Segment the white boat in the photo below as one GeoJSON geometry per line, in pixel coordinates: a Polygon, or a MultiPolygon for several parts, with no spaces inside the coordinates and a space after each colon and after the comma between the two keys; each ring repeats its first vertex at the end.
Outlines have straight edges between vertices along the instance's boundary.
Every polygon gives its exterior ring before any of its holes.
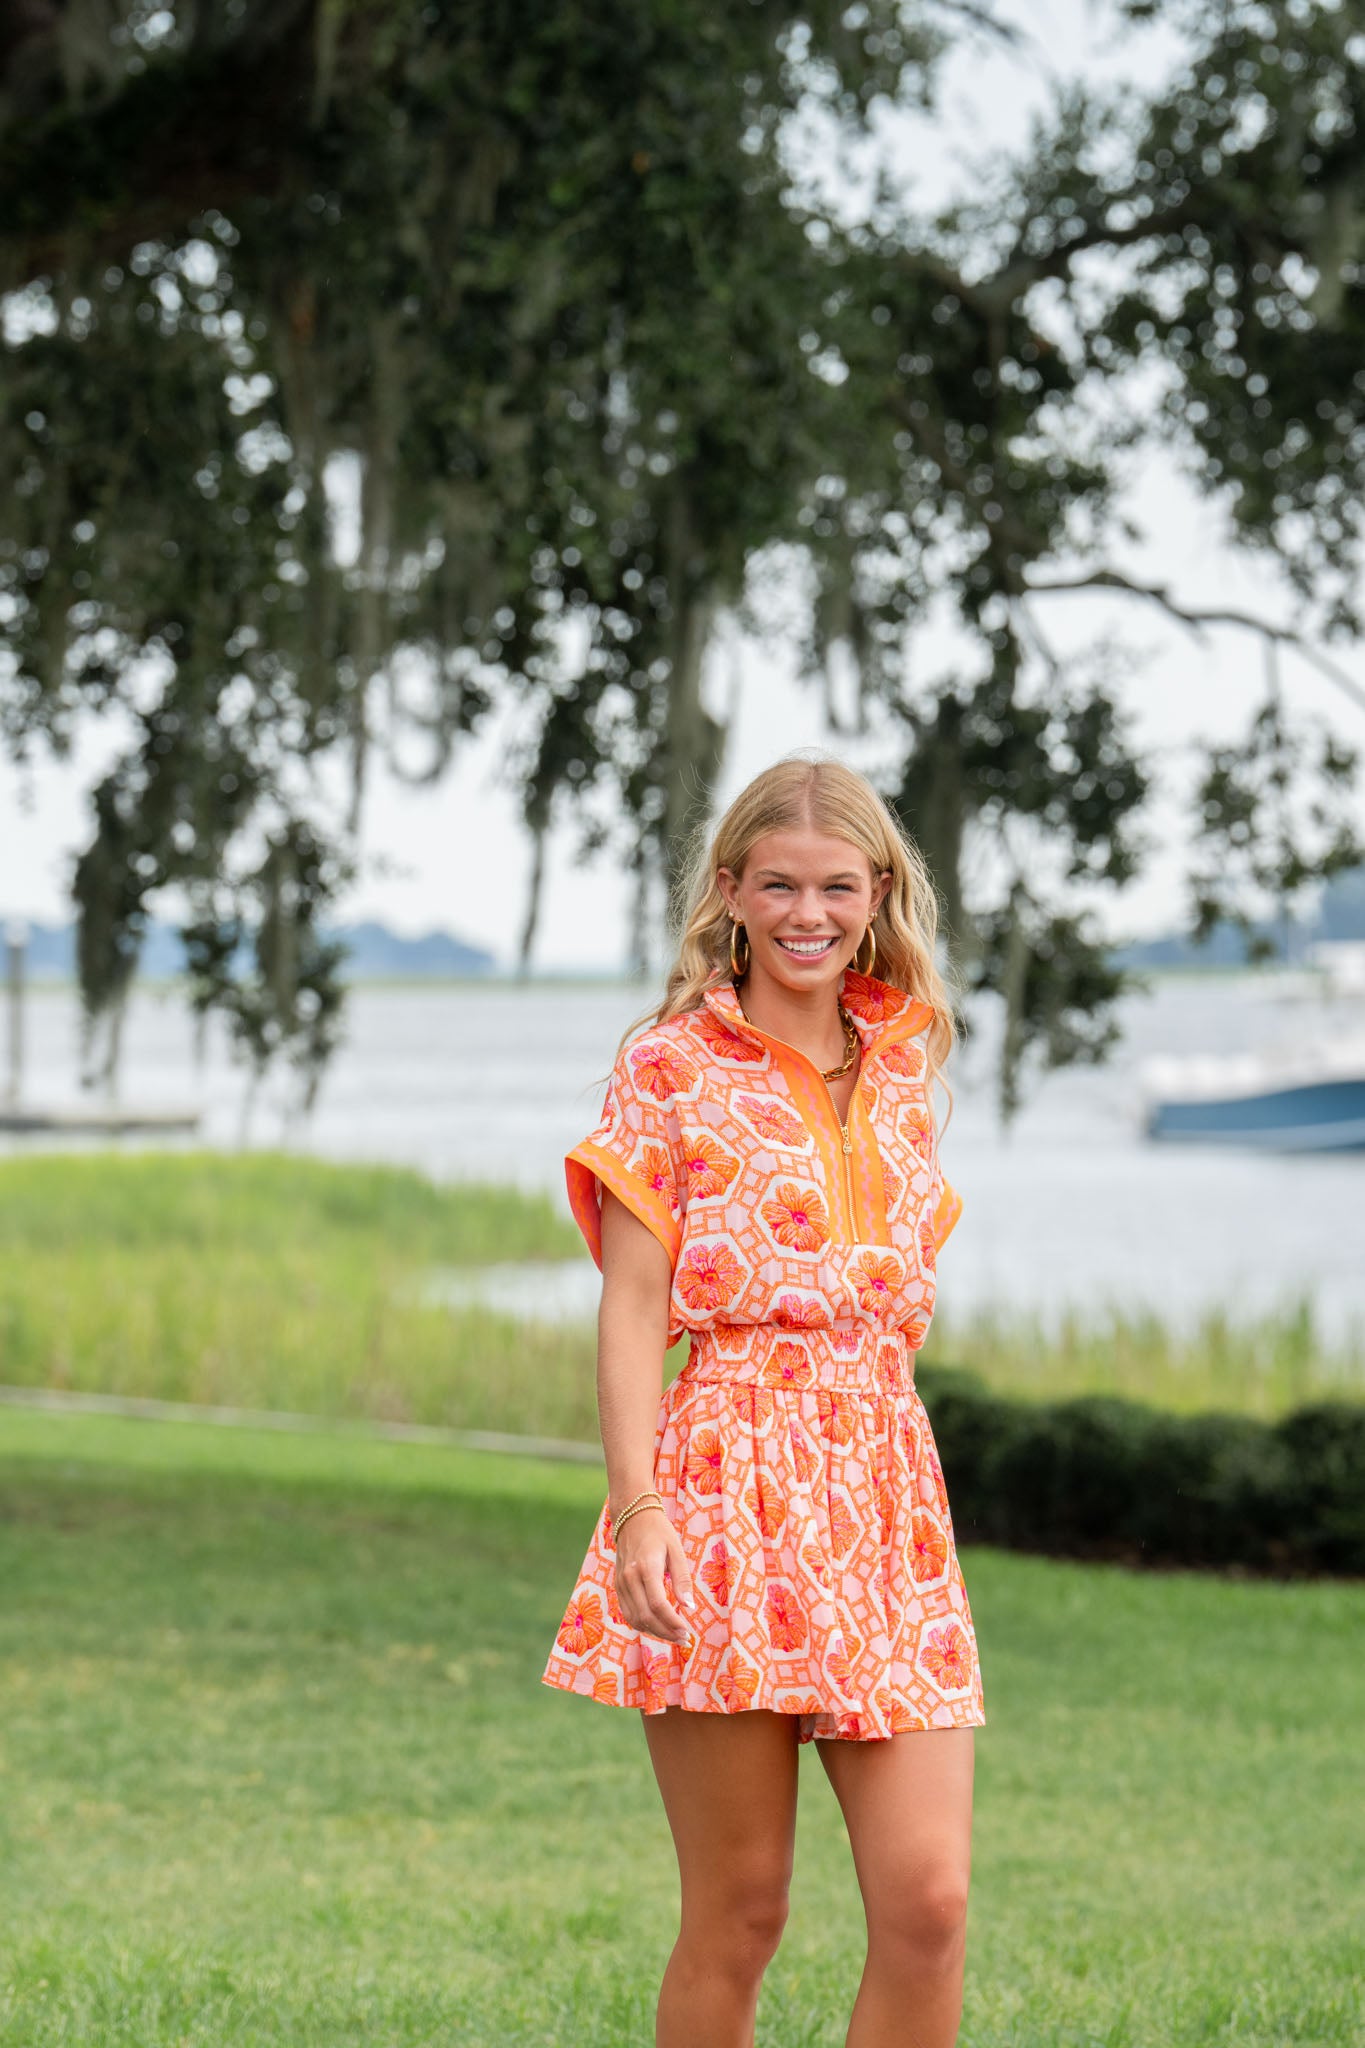
{"type": "Polygon", "coordinates": [[[1155,1139],[1300,1152],[1365,1150],[1365,1039],[1331,1041],[1288,1056],[1258,1054],[1151,1060],[1140,1069],[1147,1135],[1155,1139]]]}
{"type": "Polygon", "coordinates": [[[1361,1000],[1365,995],[1365,941],[1331,941],[1309,947],[1305,969],[1277,976],[1276,991],[1285,1001],[1312,1001],[1317,1012],[1316,1027],[1308,1027],[1284,1048],[1251,1053],[1148,1060],[1139,1070],[1147,1135],[1155,1139],[1288,1152],[1365,1151],[1365,1033],[1360,1028],[1361,1000]],[[1343,1031],[1331,1031],[1337,1004],[1344,1005],[1343,1031]]]}

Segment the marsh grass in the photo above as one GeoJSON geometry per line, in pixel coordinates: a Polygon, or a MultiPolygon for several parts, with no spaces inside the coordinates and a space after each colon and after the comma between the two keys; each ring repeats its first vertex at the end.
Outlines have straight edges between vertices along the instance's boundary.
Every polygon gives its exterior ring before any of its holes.
{"type": "MultiPolygon", "coordinates": [[[[474,1305],[451,1309],[424,1301],[423,1281],[436,1271],[584,1257],[578,1228],[544,1196],[471,1183],[437,1187],[416,1173],[279,1154],[55,1154],[0,1161],[0,1381],[22,1384],[346,1417],[525,1432],[597,1440],[592,1320],[537,1318],[532,1278],[521,1317],[474,1305]]],[[[1029,1400],[1105,1391],[1187,1412],[1222,1409],[1271,1418],[1318,1397],[1365,1398],[1365,1333],[1334,1347],[1322,1341],[1308,1306],[1245,1323],[1221,1311],[1184,1330],[1152,1316],[1065,1317],[1052,1329],[1024,1316],[955,1320],[950,1309],[935,1319],[925,1361],[971,1367],[998,1391],[1029,1400]]],[[[669,1356],[668,1374],[683,1362],[685,1342],[669,1356]]]]}
{"type": "Polygon", "coordinates": [[[995,1391],[1022,1399],[1051,1400],[1096,1393],[1113,1394],[1183,1413],[1223,1411],[1274,1419],[1311,1402],[1326,1399],[1365,1399],[1365,1330],[1356,1325],[1337,1343],[1328,1342],[1317,1328],[1309,1301],[1301,1300],[1276,1313],[1240,1319],[1224,1308],[1210,1309],[1184,1324],[1167,1322],[1154,1314],[1115,1309],[1106,1314],[1064,1313],[1053,1325],[1022,1313],[962,1318],[942,1311],[935,1315],[924,1360],[966,1366],[980,1375],[995,1391]]]}
{"type": "MultiPolygon", "coordinates": [[[[348,1440],[0,1413],[0,2048],[630,2048],[651,2038],[653,1993],[676,1925],[676,1872],[636,1715],[549,1691],[538,1677],[600,1501],[599,1475],[573,1468],[348,1440]]],[[[988,1722],[979,1735],[964,2048],[1352,2048],[1362,2037],[1361,1949],[1365,1870],[1356,1799],[1365,1587],[1233,1584],[1187,1574],[1142,1576],[969,1549],[963,1561],[982,1648],[988,1722]]],[[[793,1912],[759,2007],[758,2048],[839,2048],[862,1960],[862,1925],[847,1839],[816,1755],[803,1752],[793,1912]]]]}
{"type": "Polygon", "coordinates": [[[452,1314],[423,1305],[412,1282],[430,1268],[562,1257],[581,1247],[578,1229],[544,1197],[473,1184],[437,1187],[416,1173],[273,1154],[148,1153],[41,1156],[0,1161],[0,1379],[10,1383],[352,1417],[531,1431],[591,1439],[595,1432],[592,1331],[549,1329],[476,1307],[452,1314]]]}

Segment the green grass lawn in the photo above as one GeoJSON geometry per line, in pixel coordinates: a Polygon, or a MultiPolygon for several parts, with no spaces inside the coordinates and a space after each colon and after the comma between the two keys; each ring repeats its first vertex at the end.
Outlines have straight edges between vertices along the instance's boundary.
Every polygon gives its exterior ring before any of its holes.
{"type": "MultiPolygon", "coordinates": [[[[651,2040],[652,1992],[672,1938],[676,1874],[636,1715],[550,1692],[538,1675],[601,1496],[594,1471],[415,1447],[14,1413],[0,1415],[0,2036],[4,2048],[416,2048],[634,2048],[651,2040]]],[[[989,1724],[978,1736],[977,1821],[964,2040],[967,2048],[1179,2048],[1359,2043],[1365,1874],[1358,1801],[1365,1587],[1142,1576],[970,1550],[963,1557],[982,1645],[989,1724]]],[[[793,1918],[764,1992],[758,2035],[765,2048],[838,2048],[860,1961],[860,1918],[845,1834],[815,1755],[806,1749],[793,1918]]]]}

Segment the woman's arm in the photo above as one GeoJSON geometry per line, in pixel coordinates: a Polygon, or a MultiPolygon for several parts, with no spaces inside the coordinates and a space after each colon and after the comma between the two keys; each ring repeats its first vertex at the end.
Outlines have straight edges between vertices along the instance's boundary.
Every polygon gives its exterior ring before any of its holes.
{"type": "MultiPolygon", "coordinates": [[[[613,1515],[636,1495],[654,1485],[653,1456],[668,1326],[668,1304],[673,1272],[666,1248],[648,1227],[604,1187],[601,1213],[603,1284],[598,1326],[597,1393],[599,1420],[607,1468],[609,1510],[613,1515]]],[[[668,1641],[684,1642],[691,1632],[683,1610],[691,1610],[692,1585],[681,1543],[667,1514],[651,1507],[632,1515],[621,1530],[616,1549],[616,1593],[624,1618],[631,1627],[668,1641]],[[675,1606],[666,1595],[665,1570],[671,1578],[675,1606]]]]}

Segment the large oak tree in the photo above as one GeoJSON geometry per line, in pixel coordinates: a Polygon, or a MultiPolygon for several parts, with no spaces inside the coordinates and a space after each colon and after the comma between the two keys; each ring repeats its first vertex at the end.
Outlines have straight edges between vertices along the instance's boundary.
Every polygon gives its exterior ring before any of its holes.
{"type": "MultiPolygon", "coordinates": [[[[0,426],[0,722],[12,750],[67,746],[87,718],[120,721],[127,745],[92,795],[94,831],[76,872],[82,985],[92,1022],[117,1017],[152,902],[179,891],[197,1002],[226,1011],[257,1065],[284,1051],[315,1077],[337,1031],[339,950],[322,936],[352,851],[321,806],[309,771],[341,753],[359,804],[374,747],[429,778],[494,709],[515,697],[529,740],[517,768],[537,874],[551,819],[567,810],[587,847],[612,842],[636,878],[636,953],[714,786],[725,734],[701,687],[712,635],[780,555],[807,563],[812,668],[840,649],[904,738],[884,782],[938,873],[963,979],[1004,994],[1006,1105],[1031,1047],[1054,1062],[1102,1053],[1120,980],[1086,922],[1085,898],[1131,877],[1145,786],[1106,670],[1055,662],[1042,613],[1062,589],[1104,588],[1175,608],[1121,571],[1121,460],[1137,436],[1169,442],[1237,540],[1272,557],[1298,597],[1297,621],[1245,620],[1274,653],[1290,638],[1351,690],[1332,643],[1355,639],[1365,435],[1365,56],[1346,9],[1299,0],[1127,7],[1181,27],[1190,61],[1161,95],[1071,92],[982,198],[926,218],[888,189],[852,228],[794,180],[783,145],[797,109],[856,134],[886,97],[927,105],[953,39],[1001,33],[968,0],[855,0],[851,5],[635,0],[416,3],[412,0],[22,0],[0,27],[0,288],[8,294],[0,426]],[[966,651],[952,674],[923,678],[913,636],[948,605],[966,651]],[[969,890],[965,853],[989,839],[991,886],[969,890]]],[[[1349,756],[1292,716],[1272,667],[1243,743],[1210,759],[1201,792],[1197,917],[1243,916],[1356,859],[1349,756]]]]}

